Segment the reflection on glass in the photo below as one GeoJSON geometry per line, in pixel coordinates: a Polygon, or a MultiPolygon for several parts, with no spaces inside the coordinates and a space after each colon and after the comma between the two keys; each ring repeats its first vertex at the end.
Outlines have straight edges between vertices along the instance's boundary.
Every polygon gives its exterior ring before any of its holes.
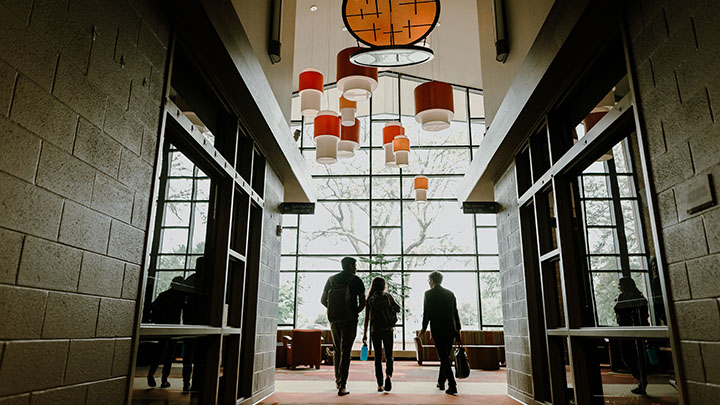
{"type": "Polygon", "coordinates": [[[278,324],[282,325],[293,324],[295,304],[294,306],[295,296],[295,273],[284,273],[280,273],[280,285],[278,293],[278,324]]]}
{"type": "Polygon", "coordinates": [[[132,404],[143,405],[163,405],[168,403],[179,404],[199,404],[201,395],[203,391],[203,379],[207,345],[206,338],[186,337],[162,337],[154,339],[140,340],[136,362],[135,377],[133,384],[132,404]]]}
{"type": "Polygon", "coordinates": [[[588,341],[588,346],[594,349],[594,357],[598,359],[596,369],[589,372],[599,374],[602,385],[599,392],[594,393],[593,397],[604,403],[648,403],[662,405],[679,403],[678,392],[676,388],[671,348],[668,340],[662,339],[651,340],[639,339],[593,339],[588,341]],[[638,402],[642,398],[647,400],[638,402]],[[638,394],[645,395],[639,398],[638,394]]]}
{"type": "Polygon", "coordinates": [[[166,148],[164,164],[167,165],[160,183],[166,186],[159,200],[157,219],[160,223],[159,232],[154,236],[160,240],[154,241],[147,291],[143,313],[143,322],[166,324],[205,324],[199,311],[203,310],[206,296],[200,291],[204,291],[204,262],[202,258],[205,253],[208,223],[208,213],[210,197],[210,179],[181,151],[171,145],[166,148]]]}
{"type": "Polygon", "coordinates": [[[634,133],[617,144],[607,153],[587,167],[578,178],[581,215],[581,239],[585,249],[586,265],[591,288],[597,326],[640,326],[665,324],[664,309],[656,267],[651,269],[649,263],[655,263],[654,249],[645,233],[648,215],[644,200],[638,197],[638,190],[643,188],[642,179],[633,172],[632,162],[637,160],[634,133]],[[618,317],[617,308],[622,308],[623,285],[633,286],[632,292],[636,294],[635,302],[645,301],[640,319],[635,322],[623,324],[618,317]]]}

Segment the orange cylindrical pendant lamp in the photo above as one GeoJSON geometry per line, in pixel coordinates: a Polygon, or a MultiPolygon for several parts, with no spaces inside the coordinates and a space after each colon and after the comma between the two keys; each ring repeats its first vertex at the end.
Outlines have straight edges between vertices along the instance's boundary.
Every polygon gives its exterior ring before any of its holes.
{"type": "Polygon", "coordinates": [[[383,129],[383,147],[385,151],[385,167],[397,167],[395,159],[395,155],[393,149],[393,142],[396,137],[400,136],[404,136],[406,130],[402,126],[400,122],[388,122],[383,129]]]}
{"type": "Polygon", "coordinates": [[[355,101],[348,100],[344,97],[341,96],[339,102],[339,107],[342,119],[342,126],[353,126],[355,121],[355,116],[357,109],[357,102],[355,101]]]}
{"type": "Polygon", "coordinates": [[[324,82],[324,75],[319,71],[312,68],[306,68],[299,74],[299,93],[301,100],[301,112],[304,117],[313,117],[318,114],[320,108],[324,82]]]}
{"type": "Polygon", "coordinates": [[[417,202],[423,202],[427,201],[427,193],[429,184],[428,177],[420,175],[414,178],[414,182],[415,198],[417,202]]]}
{"type": "Polygon", "coordinates": [[[409,138],[403,135],[398,135],[393,141],[393,151],[395,158],[395,163],[397,167],[404,168],[409,165],[409,159],[410,145],[409,138]]]}
{"type": "Polygon", "coordinates": [[[355,65],[350,60],[350,56],[355,52],[361,48],[357,47],[351,47],[342,50],[337,55],[337,75],[336,77],[337,87],[345,98],[351,101],[360,101],[368,99],[371,94],[378,86],[378,69],[374,68],[355,65]]]}
{"type": "Polygon", "coordinates": [[[432,81],[420,85],[415,88],[414,94],[416,117],[417,122],[421,123],[424,130],[431,131],[439,131],[448,128],[454,115],[454,109],[453,90],[451,85],[447,83],[436,81],[432,81]]]}
{"type": "Polygon", "coordinates": [[[354,119],[354,125],[348,126],[343,125],[341,128],[341,139],[338,145],[338,157],[343,158],[348,158],[353,157],[355,153],[359,148],[359,137],[360,123],[358,119],[354,119]]]}
{"type": "Polygon", "coordinates": [[[334,164],[337,160],[338,144],[340,140],[341,131],[340,118],[334,111],[325,110],[318,113],[314,120],[314,137],[316,144],[316,162],[324,164],[334,164]]]}

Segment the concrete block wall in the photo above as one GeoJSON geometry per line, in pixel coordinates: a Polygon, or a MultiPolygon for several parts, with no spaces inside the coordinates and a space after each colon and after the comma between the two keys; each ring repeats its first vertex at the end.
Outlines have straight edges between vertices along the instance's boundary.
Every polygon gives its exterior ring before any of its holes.
{"type": "Polygon", "coordinates": [[[23,0],[0,3],[0,209],[0,403],[59,403],[76,404],[123,403],[130,363],[131,340],[147,218],[169,34],[168,20],[156,9],[160,2],[115,0],[23,0]]]}
{"type": "Polygon", "coordinates": [[[258,298],[253,387],[253,395],[261,398],[274,390],[275,374],[276,339],[277,323],[281,244],[281,237],[277,235],[276,230],[281,223],[282,216],[278,208],[284,199],[284,186],[272,168],[268,165],[266,172],[266,180],[265,184],[263,229],[261,249],[260,280],[258,298]]]}
{"type": "Polygon", "coordinates": [[[686,375],[690,404],[715,403],[720,395],[720,274],[720,207],[715,206],[691,215],[683,208],[688,184],[697,177],[711,175],[716,200],[720,194],[720,78],[717,67],[720,62],[720,10],[713,0],[667,1],[652,1],[648,0],[628,9],[626,16],[632,44],[632,57],[635,65],[639,96],[649,149],[652,178],[659,207],[660,223],[670,281],[670,288],[681,345],[680,352],[686,375]]]}
{"type": "Polygon", "coordinates": [[[517,185],[515,167],[513,164],[500,178],[495,184],[494,192],[496,201],[501,206],[497,216],[497,233],[499,248],[499,263],[502,288],[501,292],[507,369],[507,379],[509,394],[519,399],[532,398],[533,393],[528,326],[528,316],[524,270],[522,257],[519,210],[517,199],[517,185]]]}

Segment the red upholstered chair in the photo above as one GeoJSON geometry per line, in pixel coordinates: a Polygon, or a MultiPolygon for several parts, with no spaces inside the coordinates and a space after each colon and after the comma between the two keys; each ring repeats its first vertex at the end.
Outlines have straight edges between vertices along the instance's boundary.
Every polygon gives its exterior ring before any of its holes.
{"type": "Polygon", "coordinates": [[[277,329],[276,350],[276,368],[285,367],[287,364],[286,347],[283,342],[284,340],[284,336],[288,336],[292,338],[292,330],[288,329],[277,329]]]}
{"type": "Polygon", "coordinates": [[[286,349],[287,367],[294,369],[300,365],[305,365],[319,369],[321,361],[321,350],[322,338],[320,330],[306,330],[294,329],[291,337],[287,336],[283,336],[283,345],[286,349]]]}
{"type": "Polygon", "coordinates": [[[419,331],[416,331],[416,337],[414,338],[416,349],[416,358],[419,365],[423,365],[423,362],[430,361],[439,361],[439,360],[430,331],[426,331],[424,335],[419,335],[419,331]]]}

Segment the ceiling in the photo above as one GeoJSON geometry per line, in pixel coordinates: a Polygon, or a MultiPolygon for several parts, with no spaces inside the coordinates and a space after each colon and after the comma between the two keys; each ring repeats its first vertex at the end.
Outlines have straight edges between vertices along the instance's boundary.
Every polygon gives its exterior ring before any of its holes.
{"type": "MultiPolygon", "coordinates": [[[[391,69],[399,72],[476,88],[482,88],[476,0],[442,0],[439,24],[429,36],[428,43],[435,53],[435,60],[419,66],[391,69]]],[[[335,82],[335,72],[336,54],[344,48],[357,45],[355,39],[344,28],[341,12],[343,0],[297,0],[294,59],[293,90],[297,90],[299,73],[306,67],[315,67],[324,73],[326,83],[335,82]],[[317,6],[317,11],[310,11],[313,5],[317,6]]]]}

